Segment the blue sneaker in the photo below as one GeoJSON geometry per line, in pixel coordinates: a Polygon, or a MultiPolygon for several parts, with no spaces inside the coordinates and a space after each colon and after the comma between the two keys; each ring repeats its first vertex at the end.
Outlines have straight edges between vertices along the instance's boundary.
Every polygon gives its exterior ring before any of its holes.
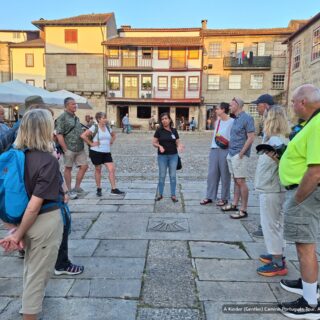
{"type": "MultiPolygon", "coordinates": [[[[270,254],[263,254],[259,256],[259,259],[262,263],[267,264],[271,263],[272,261],[272,255],[270,254]]],[[[282,257],[283,262],[285,261],[285,257],[282,257]]]]}
{"type": "Polygon", "coordinates": [[[274,263],[270,263],[257,268],[257,273],[263,276],[271,277],[281,275],[279,276],[283,276],[287,275],[288,271],[288,270],[285,263],[283,262],[282,266],[278,266],[278,265],[274,263]]]}

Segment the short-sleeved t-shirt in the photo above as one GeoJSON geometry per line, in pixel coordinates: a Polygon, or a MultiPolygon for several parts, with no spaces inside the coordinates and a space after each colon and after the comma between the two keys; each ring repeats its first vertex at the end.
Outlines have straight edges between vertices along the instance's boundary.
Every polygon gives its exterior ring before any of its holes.
{"type": "MultiPolygon", "coordinates": [[[[93,140],[93,142],[99,142],[99,146],[94,147],[90,147],[91,150],[98,152],[106,153],[110,153],[110,143],[112,138],[111,133],[112,131],[109,127],[109,130],[106,127],[104,131],[100,129],[102,128],[98,127],[98,131],[94,137],[93,140]]],[[[89,129],[93,134],[96,130],[96,126],[98,125],[94,125],[90,127],[89,129]]]]}
{"type": "Polygon", "coordinates": [[[219,134],[225,138],[229,141],[230,141],[230,135],[232,124],[233,126],[234,119],[231,118],[224,121],[223,120],[217,120],[215,126],[213,137],[211,144],[211,148],[221,148],[216,144],[215,139],[215,137],[217,133],[217,128],[218,130],[218,134],[219,134]],[[220,121],[219,129],[218,127],[219,121],[220,121]]]}
{"type": "Polygon", "coordinates": [[[78,117],[66,111],[60,115],[56,120],[56,130],[57,134],[63,134],[66,145],[68,149],[74,152],[81,152],[84,148],[84,143],[80,136],[83,132],[81,124],[78,117]]]}
{"type": "Polygon", "coordinates": [[[177,154],[177,149],[176,140],[180,139],[179,138],[179,134],[175,128],[171,128],[171,132],[163,128],[158,128],[153,136],[159,140],[159,144],[165,149],[164,153],[160,153],[159,148],[158,149],[158,154],[161,155],[177,154]]]}
{"type": "Polygon", "coordinates": [[[52,153],[32,150],[26,152],[25,169],[25,185],[28,196],[30,197],[33,195],[42,199],[44,199],[44,204],[50,202],[59,200],[59,194],[63,199],[62,179],[59,168],[58,160],[51,154],[52,153]]]}
{"type": "MultiPolygon", "coordinates": [[[[232,156],[239,154],[245,144],[248,137],[247,136],[248,133],[255,132],[255,128],[254,121],[253,117],[246,113],[247,112],[242,111],[234,120],[231,130],[230,137],[229,150],[229,154],[232,156]]],[[[251,149],[251,145],[245,153],[245,155],[249,157],[250,155],[251,149]]]]}
{"type": "Polygon", "coordinates": [[[285,186],[287,186],[300,183],[309,165],[320,165],[320,114],[316,114],[307,125],[299,132],[295,136],[288,144],[287,148],[281,158],[279,166],[279,174],[281,183],[285,186]]]}

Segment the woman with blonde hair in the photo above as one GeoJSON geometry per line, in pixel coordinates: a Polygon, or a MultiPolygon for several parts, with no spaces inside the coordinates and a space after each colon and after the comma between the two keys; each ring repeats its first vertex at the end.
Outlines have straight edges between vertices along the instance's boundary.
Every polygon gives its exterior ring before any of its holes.
{"type": "Polygon", "coordinates": [[[25,248],[25,254],[23,280],[22,311],[24,320],[36,320],[38,315],[42,310],[42,304],[47,283],[54,269],[63,232],[63,224],[60,206],[64,195],[58,161],[53,155],[53,137],[54,125],[52,116],[49,111],[41,109],[27,111],[21,121],[17,137],[14,143],[16,149],[25,150],[25,167],[24,178],[26,191],[30,200],[19,225],[10,225],[9,235],[0,241],[0,245],[7,251],[25,248]]]}
{"type": "Polygon", "coordinates": [[[265,276],[269,276],[286,275],[288,271],[285,260],[283,256],[283,252],[285,245],[283,237],[283,230],[284,218],[282,208],[282,203],[284,202],[285,190],[283,186],[281,186],[278,174],[278,168],[280,150],[284,150],[287,140],[286,136],[289,132],[288,122],[284,110],[281,106],[273,106],[268,112],[264,124],[264,143],[270,145],[279,152],[272,152],[267,153],[263,152],[259,156],[255,178],[255,188],[259,193],[261,225],[268,254],[260,255],[260,261],[265,264],[257,269],[258,274],[265,276]]]}

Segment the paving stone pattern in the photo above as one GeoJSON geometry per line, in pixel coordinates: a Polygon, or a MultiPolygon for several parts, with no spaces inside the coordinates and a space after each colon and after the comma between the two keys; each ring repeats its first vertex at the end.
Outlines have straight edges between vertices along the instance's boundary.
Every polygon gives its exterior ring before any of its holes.
{"type": "MultiPolygon", "coordinates": [[[[155,202],[158,172],[155,149],[151,145],[153,133],[135,133],[128,135],[118,133],[112,152],[117,171],[118,188],[126,192],[124,196],[111,195],[106,171],[103,169],[103,195],[98,199],[95,194],[95,184],[92,164],[81,186],[88,192],[85,196],[70,202],[73,219],[69,245],[70,256],[73,262],[85,265],[84,273],[77,276],[53,276],[47,288],[41,318],[45,320],[166,320],[285,319],[279,314],[230,314],[223,312],[223,306],[247,303],[256,305],[294,299],[295,295],[286,292],[279,287],[279,278],[265,278],[256,274],[255,270],[259,266],[258,255],[265,252],[263,239],[255,239],[251,234],[259,225],[259,206],[258,195],[253,189],[253,179],[257,157],[252,153],[249,183],[250,192],[248,218],[241,221],[234,221],[213,204],[200,207],[199,202],[205,196],[208,160],[211,132],[181,133],[181,139],[187,148],[182,155],[183,169],[178,172],[177,195],[179,202],[175,203],[170,200],[168,177],[163,200],[155,202]]],[[[16,254],[6,254],[0,249],[0,320],[15,320],[20,318],[23,261],[17,258],[16,254]]],[[[299,265],[293,244],[288,244],[286,253],[289,270],[288,278],[297,278],[299,265]]],[[[0,224],[0,238],[7,233],[0,224]]]]}

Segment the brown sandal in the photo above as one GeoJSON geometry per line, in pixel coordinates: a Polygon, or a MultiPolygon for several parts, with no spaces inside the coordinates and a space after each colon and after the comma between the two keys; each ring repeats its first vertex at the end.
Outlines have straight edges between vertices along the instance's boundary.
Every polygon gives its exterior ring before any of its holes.
{"type": "Polygon", "coordinates": [[[206,205],[213,202],[211,199],[203,199],[200,203],[200,205],[206,205]]]}
{"type": "Polygon", "coordinates": [[[228,205],[228,200],[224,200],[220,199],[222,200],[217,201],[216,206],[220,206],[221,207],[226,205],[227,203],[228,205]]]}
{"type": "Polygon", "coordinates": [[[223,206],[222,205],[221,210],[225,212],[230,211],[238,211],[237,206],[232,204],[227,204],[223,206]]]}
{"type": "Polygon", "coordinates": [[[239,211],[235,213],[230,215],[230,218],[235,219],[240,219],[248,217],[248,215],[247,211],[243,210],[239,210],[239,211]]]}

